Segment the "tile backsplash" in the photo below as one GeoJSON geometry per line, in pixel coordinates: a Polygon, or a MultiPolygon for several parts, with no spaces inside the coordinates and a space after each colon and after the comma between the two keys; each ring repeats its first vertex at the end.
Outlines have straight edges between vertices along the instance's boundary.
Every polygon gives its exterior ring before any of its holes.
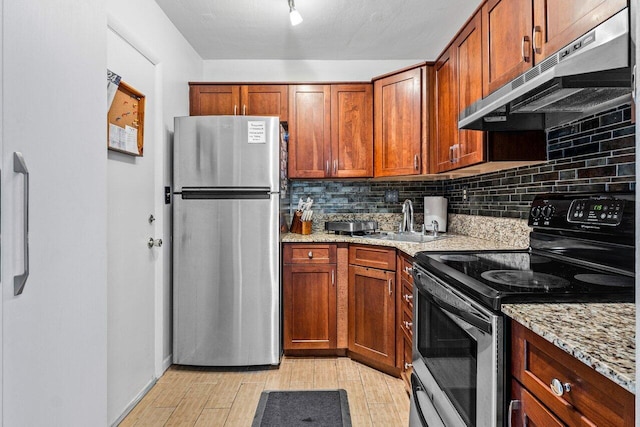
{"type": "Polygon", "coordinates": [[[547,147],[548,159],[546,163],[469,177],[439,181],[329,181],[311,180],[290,182],[289,193],[291,205],[295,206],[300,197],[310,197],[315,200],[314,209],[320,213],[400,213],[402,200],[412,199],[415,212],[423,212],[423,197],[429,195],[446,196],[449,200],[449,212],[457,214],[512,218],[527,218],[529,206],[535,195],[548,192],[606,192],[635,190],[635,126],[631,121],[631,106],[627,104],[560,127],[547,130],[547,147]],[[398,190],[399,196],[397,204],[384,202],[385,190],[398,190]],[[463,200],[463,190],[468,196],[463,200]]]}

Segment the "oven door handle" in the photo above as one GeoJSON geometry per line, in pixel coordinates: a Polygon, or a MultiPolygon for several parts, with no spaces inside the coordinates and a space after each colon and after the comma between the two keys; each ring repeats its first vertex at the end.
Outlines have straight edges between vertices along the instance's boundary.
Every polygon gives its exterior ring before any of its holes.
{"type": "Polygon", "coordinates": [[[433,295],[430,295],[436,305],[437,305],[443,310],[465,321],[471,325],[489,334],[493,333],[492,332],[492,327],[491,323],[477,316],[470,312],[464,311],[456,307],[433,295]]]}
{"type": "Polygon", "coordinates": [[[422,427],[445,427],[437,411],[424,388],[420,385],[415,384],[412,380],[413,398],[422,427]]]}

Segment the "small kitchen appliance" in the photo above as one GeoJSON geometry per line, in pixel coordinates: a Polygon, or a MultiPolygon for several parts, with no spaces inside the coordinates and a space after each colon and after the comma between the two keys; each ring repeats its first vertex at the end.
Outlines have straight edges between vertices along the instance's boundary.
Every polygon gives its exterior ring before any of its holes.
{"type": "Polygon", "coordinates": [[[421,252],[416,255],[413,267],[414,286],[413,367],[410,426],[507,426],[510,415],[505,400],[505,320],[499,309],[503,303],[562,302],[633,302],[635,298],[635,194],[604,193],[599,194],[550,194],[537,196],[532,203],[529,214],[530,236],[530,248],[525,250],[438,252],[421,252]]]}
{"type": "Polygon", "coordinates": [[[278,117],[236,116],[191,116],[175,118],[174,158],[173,237],[173,362],[177,364],[207,366],[279,365],[281,355],[280,250],[279,216],[280,211],[279,122],[278,117]]]}
{"type": "Polygon", "coordinates": [[[341,221],[329,221],[325,222],[325,230],[334,232],[338,234],[361,235],[373,232],[379,227],[377,221],[363,220],[343,220],[341,221]]]}
{"type": "Polygon", "coordinates": [[[426,230],[433,231],[435,223],[437,226],[437,232],[447,232],[447,217],[448,201],[445,197],[435,196],[426,196],[424,199],[424,223],[426,230]]]}

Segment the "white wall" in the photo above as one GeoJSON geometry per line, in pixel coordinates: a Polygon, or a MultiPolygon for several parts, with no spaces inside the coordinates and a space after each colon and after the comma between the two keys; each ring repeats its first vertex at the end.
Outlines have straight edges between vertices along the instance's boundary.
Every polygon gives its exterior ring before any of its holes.
{"type": "Polygon", "coordinates": [[[202,81],[215,82],[335,82],[368,81],[375,77],[420,63],[421,59],[410,60],[368,61],[363,60],[343,61],[297,60],[208,60],[204,61],[202,81]]]}
{"type": "MultiPolygon", "coordinates": [[[[156,277],[158,277],[156,301],[140,301],[140,303],[154,304],[160,327],[147,332],[156,336],[156,374],[158,378],[171,363],[172,347],[171,254],[170,236],[171,226],[171,205],[164,205],[163,188],[171,185],[171,160],[173,129],[173,118],[177,116],[188,115],[188,82],[202,80],[202,60],[196,53],[153,0],[140,0],[133,2],[125,0],[110,0],[107,4],[109,26],[114,29],[155,63],[157,68],[155,93],[158,100],[158,108],[153,112],[156,116],[155,143],[160,152],[156,159],[156,186],[154,195],[156,199],[157,227],[163,231],[161,238],[167,243],[161,248],[162,256],[157,264],[156,277]]],[[[118,417],[122,414],[109,414],[110,421],[118,417]]],[[[134,395],[130,397],[132,404],[138,396],[134,395]]],[[[137,319],[133,318],[129,322],[135,323],[137,319]]],[[[122,408],[123,412],[129,408],[122,408]]]]}

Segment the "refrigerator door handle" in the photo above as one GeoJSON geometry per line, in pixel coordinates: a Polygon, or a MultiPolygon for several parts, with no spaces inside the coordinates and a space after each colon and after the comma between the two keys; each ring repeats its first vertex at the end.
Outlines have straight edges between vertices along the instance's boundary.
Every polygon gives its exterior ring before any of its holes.
{"type": "Polygon", "coordinates": [[[18,152],[14,152],[14,172],[24,174],[23,213],[24,213],[23,226],[23,237],[24,259],[24,270],[23,274],[14,276],[14,296],[20,295],[23,291],[29,274],[29,191],[29,173],[22,153],[18,152]]]}

